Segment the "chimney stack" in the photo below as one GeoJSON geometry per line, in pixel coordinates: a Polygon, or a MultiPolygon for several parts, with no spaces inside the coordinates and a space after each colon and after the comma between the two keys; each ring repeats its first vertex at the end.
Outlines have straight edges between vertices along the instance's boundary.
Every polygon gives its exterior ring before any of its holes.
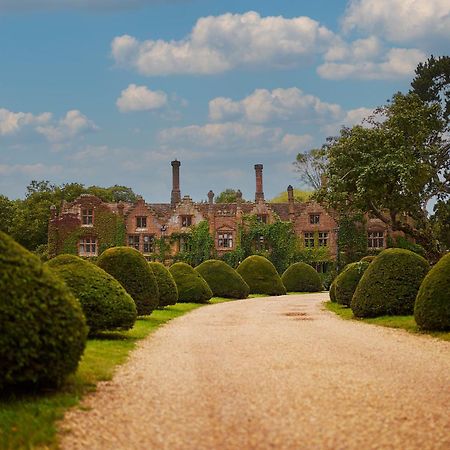
{"type": "Polygon", "coordinates": [[[264,201],[263,182],[262,173],[263,169],[263,165],[261,164],[257,164],[253,167],[255,168],[256,182],[255,202],[262,201],[264,201]]]}
{"type": "Polygon", "coordinates": [[[211,190],[210,190],[207,195],[208,197],[208,201],[211,206],[213,204],[214,196],[214,192],[211,190]]]}
{"type": "Polygon", "coordinates": [[[294,213],[294,191],[292,185],[289,185],[287,188],[288,202],[289,214],[291,221],[293,221],[294,213]]]}
{"type": "Polygon", "coordinates": [[[172,181],[171,202],[171,206],[174,207],[181,201],[180,183],[179,174],[179,169],[181,164],[179,160],[175,160],[171,162],[172,168],[172,181]]]}

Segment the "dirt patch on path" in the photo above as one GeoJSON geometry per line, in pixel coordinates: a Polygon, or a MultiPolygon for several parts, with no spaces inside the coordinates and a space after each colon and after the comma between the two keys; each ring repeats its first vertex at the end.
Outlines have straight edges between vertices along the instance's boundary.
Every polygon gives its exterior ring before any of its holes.
{"type": "Polygon", "coordinates": [[[207,306],[171,322],[146,339],[132,355],[128,363],[120,368],[111,382],[101,383],[96,393],[88,397],[82,404],[90,410],[74,409],[67,414],[62,426],[71,432],[62,435],[62,449],[143,449],[381,449],[450,449],[450,343],[391,329],[342,320],[323,310],[320,303],[328,294],[309,294],[271,298],[258,298],[207,306]]]}

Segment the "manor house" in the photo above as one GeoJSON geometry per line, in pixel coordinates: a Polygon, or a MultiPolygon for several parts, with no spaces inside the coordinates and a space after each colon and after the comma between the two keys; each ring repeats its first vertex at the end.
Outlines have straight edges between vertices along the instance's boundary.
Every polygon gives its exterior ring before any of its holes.
{"type": "MultiPolygon", "coordinates": [[[[219,256],[236,248],[238,231],[245,215],[253,215],[263,223],[271,223],[276,220],[291,221],[294,229],[304,247],[327,247],[331,258],[336,258],[338,225],[332,213],[314,201],[300,203],[295,201],[292,185],[287,187],[288,201],[283,203],[270,203],[265,200],[263,189],[263,164],[254,165],[256,182],[255,201],[251,202],[244,201],[239,190],[236,203],[214,203],[214,193],[210,190],[207,195],[208,202],[195,202],[187,195],[181,197],[180,182],[180,161],[175,160],[170,163],[172,167],[172,187],[170,203],[148,203],[141,197],[134,203],[107,203],[95,196],[83,194],[71,203],[63,202],[58,214],[56,207],[52,207],[49,229],[49,252],[51,256],[62,253],[73,253],[85,257],[96,256],[109,246],[126,245],[137,249],[150,259],[155,251],[156,240],[166,236],[171,243],[170,251],[172,255],[183,250],[186,243],[185,237],[191,226],[207,219],[215,244],[215,248],[219,256]]],[[[368,249],[379,249],[386,246],[386,226],[377,219],[369,219],[367,226],[368,249]]]]}

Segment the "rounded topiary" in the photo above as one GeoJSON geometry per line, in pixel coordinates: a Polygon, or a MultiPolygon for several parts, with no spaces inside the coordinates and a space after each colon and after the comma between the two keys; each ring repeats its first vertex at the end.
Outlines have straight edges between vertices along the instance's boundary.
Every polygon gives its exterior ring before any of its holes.
{"type": "Polygon", "coordinates": [[[241,262],[236,270],[239,273],[250,288],[250,293],[264,294],[269,295],[282,295],[286,294],[286,289],[273,264],[267,259],[258,255],[251,255],[241,262]]]}
{"type": "Polygon", "coordinates": [[[250,289],[246,282],[243,279],[236,271],[223,261],[217,260],[207,260],[196,267],[196,271],[205,279],[212,291],[214,296],[229,298],[242,299],[248,297],[250,289]]]}
{"type": "Polygon", "coordinates": [[[365,271],[368,267],[370,263],[366,261],[361,261],[348,264],[344,269],[337,277],[335,281],[335,298],[337,303],[346,306],[350,306],[353,295],[365,271]]]}
{"type": "Polygon", "coordinates": [[[423,280],[416,298],[414,310],[414,315],[417,325],[422,329],[439,331],[450,330],[450,253],[440,259],[438,263],[433,267],[423,280]]]}
{"type": "Polygon", "coordinates": [[[336,277],[331,284],[330,287],[329,291],[330,301],[332,302],[336,302],[336,277]]]}
{"type": "Polygon", "coordinates": [[[85,347],[87,328],[81,306],[65,284],[58,278],[33,255],[4,233],[0,232],[0,390],[13,385],[60,385],[67,375],[75,371],[85,347]]]}
{"type": "Polygon", "coordinates": [[[89,329],[90,335],[102,331],[120,329],[124,330],[132,328],[136,319],[136,307],[134,301],[118,281],[102,269],[90,262],[73,255],[60,255],[45,263],[55,274],[63,280],[81,304],[89,329]]]}
{"type": "Polygon", "coordinates": [[[377,256],[369,255],[364,257],[359,261],[363,262],[367,262],[370,263],[374,261],[376,257],[377,256]]]}
{"type": "Polygon", "coordinates": [[[311,266],[302,262],[297,262],[288,267],[281,277],[282,281],[288,292],[320,292],[323,288],[321,278],[317,271],[311,266]]]}
{"type": "Polygon", "coordinates": [[[177,286],[173,277],[169,270],[162,264],[158,262],[150,262],[149,265],[153,272],[155,276],[158,285],[159,295],[159,307],[169,306],[177,303],[178,299],[178,291],[177,286]]]}
{"type": "Polygon", "coordinates": [[[139,251],[130,247],[116,247],[105,250],[98,259],[97,265],[117,279],[133,299],[136,305],[138,316],[149,315],[159,305],[159,293],[156,278],[147,261],[139,251]]]}
{"type": "Polygon", "coordinates": [[[176,283],[178,290],[179,302],[207,303],[208,301],[213,295],[211,290],[207,283],[198,272],[197,272],[189,265],[183,262],[179,262],[172,265],[169,269],[176,283]]]}
{"type": "Polygon", "coordinates": [[[429,269],[429,264],[423,257],[408,250],[395,248],[390,248],[381,252],[365,271],[356,289],[351,302],[351,307],[355,316],[360,317],[375,317],[385,315],[408,315],[413,313],[415,299],[421,283],[429,269]]]}

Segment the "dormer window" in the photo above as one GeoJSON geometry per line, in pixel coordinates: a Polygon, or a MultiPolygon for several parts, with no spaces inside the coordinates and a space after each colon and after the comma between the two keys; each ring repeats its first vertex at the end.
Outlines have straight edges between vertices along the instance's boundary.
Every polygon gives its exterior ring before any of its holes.
{"type": "Polygon", "coordinates": [[[192,224],[192,216],[190,215],[182,215],[181,218],[181,226],[184,227],[190,227],[192,224]]]}
{"type": "Polygon", "coordinates": [[[145,216],[137,216],[136,219],[136,228],[147,228],[147,217],[145,216]]]}
{"type": "Polygon", "coordinates": [[[84,208],[81,211],[82,226],[92,226],[93,224],[93,208],[84,208]]]}
{"type": "Polygon", "coordinates": [[[310,224],[319,224],[320,222],[320,214],[314,213],[312,214],[310,214],[309,217],[310,224]]]}

